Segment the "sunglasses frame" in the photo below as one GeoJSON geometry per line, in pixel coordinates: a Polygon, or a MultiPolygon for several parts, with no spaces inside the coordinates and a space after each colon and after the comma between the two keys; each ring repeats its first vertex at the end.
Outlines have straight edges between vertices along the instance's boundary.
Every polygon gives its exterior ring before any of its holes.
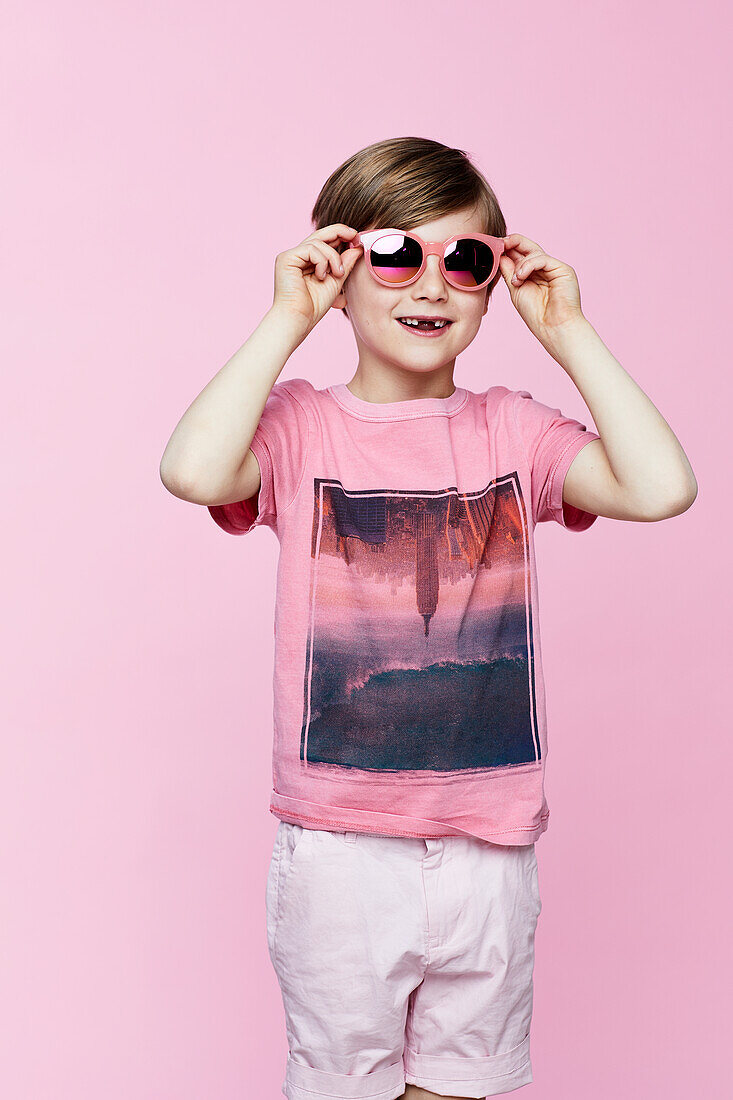
{"type": "Polygon", "coordinates": [[[502,238],[480,233],[466,233],[456,234],[441,242],[423,240],[417,233],[395,228],[388,228],[358,233],[349,243],[349,248],[362,245],[369,272],[376,281],[382,285],[397,289],[410,285],[421,277],[426,268],[428,255],[438,255],[441,272],[445,280],[454,288],[471,292],[483,289],[491,282],[497,272],[501,256],[506,249],[502,238]],[[385,280],[376,273],[371,262],[371,249],[379,238],[393,234],[399,234],[417,241],[422,249],[422,263],[417,273],[406,281],[397,283],[385,280]],[[472,287],[460,286],[453,281],[446,269],[444,259],[447,246],[454,242],[463,239],[472,239],[481,241],[489,246],[495,259],[490,276],[480,284],[472,287]]]}

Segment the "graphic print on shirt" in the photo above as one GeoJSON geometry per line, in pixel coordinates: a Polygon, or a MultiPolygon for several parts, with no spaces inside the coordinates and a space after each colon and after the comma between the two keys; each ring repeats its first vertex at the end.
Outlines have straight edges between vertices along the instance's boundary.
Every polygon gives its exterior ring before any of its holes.
{"type": "Polygon", "coordinates": [[[504,768],[538,762],[540,754],[534,678],[533,633],[527,517],[517,471],[474,492],[385,490],[347,491],[339,480],[315,478],[311,558],[312,563],[300,759],[309,767],[397,772],[447,772],[504,768]]]}

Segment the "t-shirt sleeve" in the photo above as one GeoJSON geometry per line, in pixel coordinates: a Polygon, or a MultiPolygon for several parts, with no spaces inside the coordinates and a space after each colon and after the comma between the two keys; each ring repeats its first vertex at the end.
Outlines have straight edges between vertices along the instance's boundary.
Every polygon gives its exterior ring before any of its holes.
{"type": "Polygon", "coordinates": [[[295,499],[305,468],[308,443],[308,415],[298,395],[302,398],[302,386],[310,385],[302,379],[275,384],[268,398],[251,444],[261,472],[260,491],[248,499],[207,507],[215,522],[227,533],[241,535],[262,524],[271,527],[277,534],[277,519],[295,499]]]}
{"type": "Polygon", "coordinates": [[[522,441],[531,472],[531,492],[534,523],[553,520],[572,531],[585,531],[597,519],[597,515],[563,503],[562,495],[565,477],[572,462],[583,446],[600,436],[575,419],[563,415],[560,409],[550,407],[536,400],[526,391],[514,391],[514,420],[522,441]]]}

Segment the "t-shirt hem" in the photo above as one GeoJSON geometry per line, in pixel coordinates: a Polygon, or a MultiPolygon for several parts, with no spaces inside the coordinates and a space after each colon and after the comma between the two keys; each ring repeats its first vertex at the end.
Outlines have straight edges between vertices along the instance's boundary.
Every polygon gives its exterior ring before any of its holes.
{"type": "Polygon", "coordinates": [[[336,806],[328,806],[292,798],[273,792],[269,808],[271,813],[281,820],[301,825],[305,828],[333,831],[351,831],[381,835],[418,837],[469,836],[504,845],[519,845],[530,844],[537,840],[548,827],[549,810],[545,810],[532,824],[516,823],[505,827],[481,820],[463,820],[464,827],[442,821],[336,806]]]}

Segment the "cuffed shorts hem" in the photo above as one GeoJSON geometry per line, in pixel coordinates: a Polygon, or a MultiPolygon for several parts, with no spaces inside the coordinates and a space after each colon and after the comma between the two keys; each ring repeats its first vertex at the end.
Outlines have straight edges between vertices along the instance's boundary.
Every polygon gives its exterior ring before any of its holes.
{"type": "Polygon", "coordinates": [[[288,1100],[394,1100],[403,1094],[405,1087],[404,1065],[402,1061],[364,1075],[341,1075],[320,1070],[297,1063],[288,1054],[285,1080],[281,1089],[288,1100]]]}
{"type": "Polygon", "coordinates": [[[529,1034],[522,1042],[512,1049],[501,1054],[489,1057],[475,1058],[432,1056],[417,1053],[407,1047],[404,1051],[404,1070],[406,1082],[441,1095],[482,1098],[512,1091],[532,1082],[533,1078],[529,1050],[529,1034]]]}
{"type": "Polygon", "coordinates": [[[482,1098],[512,1091],[533,1082],[528,1036],[518,1046],[499,1055],[481,1058],[430,1056],[405,1048],[402,1061],[364,1075],[344,1075],[327,1072],[297,1063],[288,1055],[286,1073],[282,1091],[289,1100],[394,1100],[403,1094],[407,1082],[440,1095],[482,1098]]]}

